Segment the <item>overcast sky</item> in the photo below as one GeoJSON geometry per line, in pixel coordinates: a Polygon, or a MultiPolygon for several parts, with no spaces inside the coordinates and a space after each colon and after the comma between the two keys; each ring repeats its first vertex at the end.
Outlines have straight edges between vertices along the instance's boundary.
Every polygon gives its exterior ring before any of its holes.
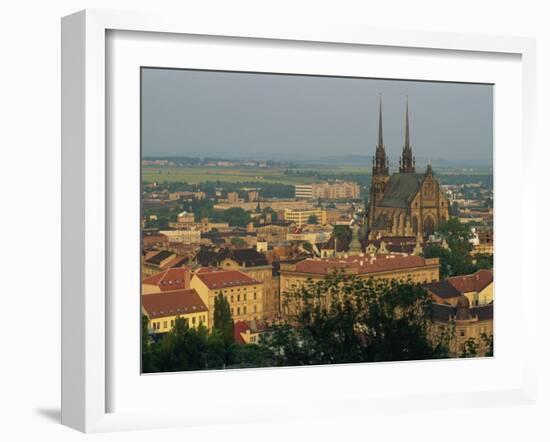
{"type": "Polygon", "coordinates": [[[377,139],[378,97],[382,93],[385,146],[390,158],[395,162],[403,146],[405,101],[408,94],[413,153],[419,158],[444,158],[463,161],[492,161],[493,86],[488,85],[282,75],[154,69],[142,69],[142,151],[144,156],[199,156],[212,155],[263,159],[311,159],[335,155],[373,155],[377,139]]]}

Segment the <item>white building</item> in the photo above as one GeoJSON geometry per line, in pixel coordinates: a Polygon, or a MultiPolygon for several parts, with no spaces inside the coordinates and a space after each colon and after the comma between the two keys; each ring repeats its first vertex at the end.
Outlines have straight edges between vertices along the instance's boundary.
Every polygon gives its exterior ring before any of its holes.
{"type": "Polygon", "coordinates": [[[179,243],[186,244],[196,244],[200,243],[201,237],[200,230],[196,229],[182,229],[178,230],[168,230],[158,232],[167,236],[169,242],[179,243]]]}

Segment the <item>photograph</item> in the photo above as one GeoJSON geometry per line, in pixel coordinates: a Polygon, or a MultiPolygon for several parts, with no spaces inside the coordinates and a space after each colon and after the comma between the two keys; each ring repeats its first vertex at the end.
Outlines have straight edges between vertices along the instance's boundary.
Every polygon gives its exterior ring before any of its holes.
{"type": "Polygon", "coordinates": [[[141,374],[207,370],[221,370],[493,357],[494,332],[493,255],[493,84],[377,78],[151,67],[140,67],[140,126],[141,182],[139,186],[141,209],[141,289],[136,326],[141,326],[141,374]]]}

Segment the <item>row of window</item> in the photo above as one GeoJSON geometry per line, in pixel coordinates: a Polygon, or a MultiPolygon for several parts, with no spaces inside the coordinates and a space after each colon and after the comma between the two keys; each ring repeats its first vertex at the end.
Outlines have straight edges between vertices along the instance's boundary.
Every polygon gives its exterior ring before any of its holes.
{"type": "MultiPolygon", "coordinates": [[[[245,315],[247,314],[247,306],[243,306],[241,310],[241,308],[242,307],[236,307],[236,309],[232,307],[231,310],[231,314],[232,316],[235,315],[235,310],[237,316],[241,315],[241,311],[242,311],[242,314],[245,315]]],[[[253,305],[253,313],[257,313],[257,305],[253,305]]]]}
{"type": "MultiPolygon", "coordinates": [[[[175,323],[175,319],[173,319],[169,321],[167,320],[155,322],[152,322],[152,326],[154,330],[160,330],[161,328],[161,323],[163,329],[167,329],[168,328],[168,324],[170,321],[170,328],[174,327],[175,323]]],[[[202,315],[197,318],[198,317],[194,316],[191,319],[191,325],[203,324],[206,323],[206,315],[202,315]]],[[[188,322],[189,325],[189,319],[185,318],[188,322]]]]}

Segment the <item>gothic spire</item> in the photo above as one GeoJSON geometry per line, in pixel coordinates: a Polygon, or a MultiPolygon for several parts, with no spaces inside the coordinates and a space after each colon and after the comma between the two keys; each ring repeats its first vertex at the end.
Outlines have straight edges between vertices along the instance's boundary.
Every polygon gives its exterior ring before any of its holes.
{"type": "Polygon", "coordinates": [[[426,175],[430,176],[433,175],[432,164],[431,165],[431,160],[430,158],[427,165],[426,174],[426,175]]]}
{"type": "Polygon", "coordinates": [[[409,121],[409,110],[408,101],[408,97],[407,95],[406,102],[406,106],[405,127],[405,142],[404,149],[410,149],[410,142],[409,121]]]}
{"type": "Polygon", "coordinates": [[[415,173],[415,159],[412,153],[412,147],[410,144],[410,139],[409,116],[408,96],[407,95],[406,103],[405,126],[405,140],[403,148],[402,155],[400,161],[400,173],[415,173]]]}
{"type": "Polygon", "coordinates": [[[381,175],[386,176],[389,174],[388,161],[386,156],[385,147],[383,141],[383,135],[382,112],[382,99],[380,93],[379,100],[379,112],[378,143],[376,147],[375,157],[373,159],[373,175],[381,175]]]}
{"type": "Polygon", "coordinates": [[[383,134],[382,115],[382,102],[381,95],[380,93],[379,100],[379,119],[378,138],[378,146],[383,147],[384,147],[383,138],[383,134]]]}

